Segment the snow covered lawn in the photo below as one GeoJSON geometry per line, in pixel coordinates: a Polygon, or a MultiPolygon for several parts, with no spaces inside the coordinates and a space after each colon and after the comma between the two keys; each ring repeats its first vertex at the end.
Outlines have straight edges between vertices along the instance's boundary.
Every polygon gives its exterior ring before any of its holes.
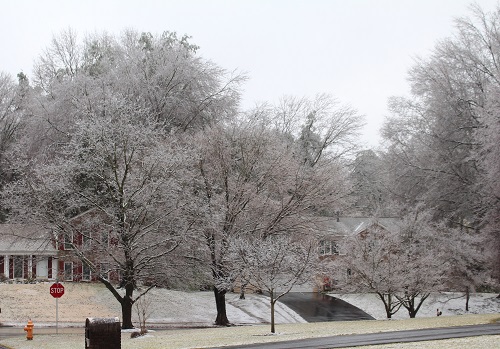
{"type": "MultiPolygon", "coordinates": [[[[147,293],[147,299],[152,301],[148,322],[164,326],[212,326],[216,316],[215,302],[213,292],[184,292],[157,288],[147,293]]],[[[56,301],[49,293],[49,288],[52,283],[24,284],[0,284],[0,307],[2,311],[0,315],[0,322],[5,325],[24,326],[30,318],[37,327],[54,325],[56,318],[56,301]]],[[[84,326],[87,317],[121,317],[121,309],[119,303],[102,284],[64,283],[66,293],[58,300],[60,326],[84,326]]],[[[227,294],[227,314],[231,322],[238,325],[266,323],[270,321],[270,306],[267,298],[259,295],[249,294],[246,300],[240,300],[238,294],[227,294]]],[[[276,323],[285,323],[306,322],[302,318],[283,304],[279,304],[276,309],[276,323]]],[[[134,313],[133,320],[137,320],[134,313]]]]}
{"type": "MultiPolygon", "coordinates": [[[[238,294],[228,294],[228,318],[238,326],[223,328],[211,327],[216,314],[212,292],[186,292],[156,289],[149,296],[153,301],[150,321],[163,327],[184,326],[197,326],[209,328],[185,329],[175,329],[153,332],[143,337],[131,339],[129,333],[122,333],[122,349],[159,349],[194,348],[276,341],[326,336],[349,334],[486,323],[500,320],[500,301],[491,294],[473,295],[470,304],[472,312],[492,314],[450,316],[461,312],[465,304],[464,299],[455,299],[457,295],[449,294],[434,295],[426,303],[415,319],[407,319],[407,314],[401,310],[397,317],[406,320],[308,323],[284,305],[277,306],[277,335],[270,335],[268,298],[257,295],[247,295],[247,300],[239,300],[238,294]],[[443,316],[435,317],[436,308],[443,309],[443,316]]],[[[0,322],[17,326],[20,336],[0,339],[0,343],[15,349],[75,349],[84,347],[83,329],[80,334],[37,334],[37,329],[43,326],[53,326],[55,319],[55,300],[48,292],[51,282],[32,285],[0,284],[0,305],[1,309],[0,322]],[[34,320],[35,326],[35,336],[33,341],[26,341],[23,329],[29,317],[34,320]]],[[[65,283],[65,295],[59,301],[59,318],[61,326],[84,326],[86,317],[121,317],[119,304],[105,288],[99,284],[65,283]]],[[[427,342],[383,347],[404,349],[425,348],[457,348],[480,349],[495,348],[500,341],[500,335],[445,341],[427,342]]],[[[336,295],[367,311],[376,318],[386,318],[381,302],[369,295],[336,295]]]]}
{"type": "MultiPolygon", "coordinates": [[[[478,293],[472,294],[469,303],[469,311],[465,312],[465,298],[463,293],[442,292],[431,294],[424,302],[421,308],[417,314],[417,317],[435,317],[437,309],[441,310],[443,316],[453,315],[474,314],[485,314],[500,313],[500,299],[497,298],[498,294],[484,293],[478,293]]],[[[382,320],[387,318],[382,301],[374,294],[329,294],[343,300],[361,309],[372,316],[376,319],[382,320]]],[[[402,307],[397,313],[392,316],[393,319],[407,319],[409,316],[407,310],[402,307]]]]}

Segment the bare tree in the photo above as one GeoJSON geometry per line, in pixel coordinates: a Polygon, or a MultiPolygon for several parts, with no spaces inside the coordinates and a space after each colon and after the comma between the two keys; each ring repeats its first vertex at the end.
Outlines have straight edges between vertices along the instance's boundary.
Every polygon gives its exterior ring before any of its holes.
{"type": "Polygon", "coordinates": [[[3,194],[11,198],[13,219],[34,221],[42,225],[52,227],[71,247],[72,251],[92,270],[115,297],[122,307],[122,328],[132,328],[132,306],[149,288],[134,297],[134,289],[139,281],[155,280],[154,267],[164,256],[176,249],[188,228],[176,215],[181,204],[182,190],[179,179],[183,153],[172,141],[167,140],[154,124],[146,123],[147,117],[137,110],[130,109],[117,101],[117,105],[108,105],[106,116],[94,115],[79,121],[67,143],[60,147],[61,154],[57,159],[39,163],[28,174],[3,194]],[[108,278],[108,270],[99,270],[98,263],[106,260],[122,278],[125,294],[121,294],[108,278]],[[80,235],[89,245],[84,244],[74,237],[80,235]],[[107,234],[109,238],[102,240],[101,233],[107,234]],[[79,214],[87,214],[81,219],[79,214]]]}
{"type": "Polygon", "coordinates": [[[396,298],[396,293],[401,288],[399,283],[401,275],[398,275],[398,262],[397,254],[401,252],[397,232],[393,231],[388,231],[377,224],[375,217],[372,224],[362,233],[347,237],[340,245],[341,254],[331,263],[337,282],[337,286],[344,292],[374,292],[383,303],[387,318],[391,318],[401,307],[401,302],[396,298]]]}
{"type": "Polygon", "coordinates": [[[334,210],[342,201],[346,188],[344,184],[345,175],[339,163],[319,160],[313,167],[300,156],[299,145],[261,120],[250,119],[237,125],[229,125],[225,128],[220,126],[206,130],[195,143],[199,145],[199,177],[196,183],[196,195],[200,208],[193,216],[200,220],[196,224],[206,240],[214,279],[214,290],[218,313],[216,322],[219,326],[229,324],[225,311],[225,293],[230,290],[236,274],[227,260],[228,249],[230,239],[240,236],[257,235],[263,239],[275,235],[315,231],[320,210],[334,210]]]}
{"type": "Polygon", "coordinates": [[[270,302],[271,333],[275,333],[275,305],[279,299],[291,291],[293,287],[313,280],[319,265],[316,242],[313,237],[294,237],[287,235],[272,235],[264,238],[256,237],[248,237],[231,240],[230,247],[229,260],[236,265],[249,277],[244,279],[252,286],[269,296],[270,302]]]}
{"type": "Polygon", "coordinates": [[[391,230],[383,229],[376,222],[359,234],[351,237],[346,240],[342,249],[345,255],[338,258],[334,265],[338,267],[340,271],[350,270],[350,274],[340,286],[348,291],[375,292],[383,303],[388,319],[402,307],[406,308],[411,318],[415,317],[421,306],[433,291],[439,291],[445,287],[444,281],[449,269],[449,265],[443,252],[444,247],[441,242],[439,233],[427,212],[421,212],[417,211],[406,214],[391,230]]]}
{"type": "MultiPolygon", "coordinates": [[[[469,17],[457,19],[455,35],[437,43],[431,57],[418,60],[409,73],[412,91],[411,97],[392,99],[390,106],[393,114],[384,127],[384,135],[388,141],[387,164],[394,177],[394,193],[398,200],[412,206],[423,201],[427,207],[433,209],[433,219],[451,227],[458,227],[465,222],[464,229],[472,227],[490,238],[484,249],[499,245],[498,192],[498,127],[497,105],[500,82],[498,71],[500,11],[486,13],[477,5],[472,5],[469,17]]],[[[498,278],[499,260],[498,253],[492,264],[492,274],[498,278]]]]}

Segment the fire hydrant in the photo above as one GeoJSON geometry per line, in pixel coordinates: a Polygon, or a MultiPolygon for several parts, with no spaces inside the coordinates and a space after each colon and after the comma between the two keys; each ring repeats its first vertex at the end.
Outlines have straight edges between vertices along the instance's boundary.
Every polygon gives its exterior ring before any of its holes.
{"type": "Polygon", "coordinates": [[[25,329],[23,330],[27,332],[26,336],[27,340],[32,340],[33,338],[33,329],[34,325],[30,318],[27,324],[24,328],[25,329]]]}

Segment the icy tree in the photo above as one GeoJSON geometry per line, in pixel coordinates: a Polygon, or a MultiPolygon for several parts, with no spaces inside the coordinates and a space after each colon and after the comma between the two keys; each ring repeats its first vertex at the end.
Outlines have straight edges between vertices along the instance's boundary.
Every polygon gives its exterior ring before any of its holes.
{"type": "Polygon", "coordinates": [[[64,237],[81,234],[92,249],[79,248],[82,241],[71,241],[74,253],[95,273],[122,305],[123,328],[131,328],[132,304],[145,293],[134,296],[135,287],[141,282],[156,283],[160,278],[165,284],[167,256],[182,249],[189,250],[181,241],[188,241],[189,220],[181,218],[186,197],[183,193],[191,177],[186,168],[189,147],[182,141],[182,134],[228,117],[237,105],[239,77],[234,77],[215,65],[196,55],[196,46],[190,44],[187,37],[177,38],[175,34],[167,32],[159,36],[127,30],[120,39],[105,34],[90,36],[80,45],[75,32],[68,30],[56,37],[38,60],[34,72],[34,86],[37,93],[31,101],[32,114],[25,128],[25,136],[16,149],[18,161],[11,166],[20,179],[3,194],[10,199],[11,219],[27,221],[53,228],[55,233],[64,237]],[[94,262],[106,258],[115,273],[121,276],[125,294],[121,294],[94,262]],[[109,237],[107,245],[97,236],[96,231],[105,232],[109,237]]]}
{"type": "Polygon", "coordinates": [[[217,126],[203,132],[195,143],[198,145],[199,159],[198,167],[199,175],[196,184],[195,196],[200,203],[198,211],[191,216],[197,219],[196,225],[205,238],[209,253],[214,281],[214,290],[218,313],[216,321],[218,325],[229,325],[225,310],[225,293],[231,289],[236,273],[227,260],[229,241],[237,237],[258,236],[264,239],[270,236],[282,234],[293,235],[302,232],[313,231],[317,221],[322,219],[316,213],[321,210],[332,210],[341,203],[345,194],[345,175],[339,163],[318,160],[313,167],[301,159],[299,145],[289,135],[281,133],[265,122],[265,118],[253,118],[239,121],[238,125],[217,126]]]}
{"type": "Polygon", "coordinates": [[[373,223],[363,232],[354,236],[347,237],[341,244],[341,254],[337,259],[333,261],[334,274],[341,290],[345,292],[372,292],[376,294],[383,303],[387,318],[391,318],[401,307],[401,302],[397,299],[396,294],[400,287],[399,282],[401,277],[397,272],[399,262],[397,256],[400,252],[400,247],[397,233],[383,229],[374,219],[373,223]]]}
{"type": "Polygon", "coordinates": [[[431,292],[441,290],[448,268],[440,238],[428,215],[419,211],[407,213],[396,227],[389,230],[378,224],[376,220],[365,230],[355,236],[348,237],[341,248],[346,254],[341,256],[332,264],[341,271],[350,270],[350,275],[337,278],[341,281],[340,285],[345,291],[368,292],[375,292],[383,303],[388,319],[402,307],[406,308],[411,318],[415,317],[418,311],[431,292]]]}
{"type": "Polygon", "coordinates": [[[431,292],[441,290],[443,287],[442,281],[449,267],[448,262],[442,258],[441,247],[439,236],[431,220],[431,216],[428,212],[417,210],[408,213],[404,217],[399,235],[399,240],[400,250],[397,256],[397,266],[396,273],[400,279],[398,284],[399,288],[396,297],[407,310],[410,318],[414,318],[420,308],[431,292]]]}
{"type": "MultiPolygon", "coordinates": [[[[498,251],[499,237],[498,202],[498,93],[500,78],[498,72],[500,11],[496,10],[486,14],[475,4],[471,9],[471,16],[456,20],[456,35],[438,42],[430,58],[419,59],[410,72],[411,92],[409,97],[392,99],[390,105],[393,115],[384,126],[383,134],[388,141],[387,166],[393,179],[393,195],[399,202],[413,206],[418,202],[422,202],[433,211],[433,221],[441,221],[449,227],[461,227],[465,230],[471,228],[486,236],[484,248],[498,251]]],[[[498,277],[499,259],[497,254],[492,264],[492,274],[498,277]]]]}
{"type": "Polygon", "coordinates": [[[316,240],[305,234],[301,236],[279,235],[272,235],[264,238],[258,237],[248,237],[231,240],[229,250],[229,260],[246,274],[245,280],[252,286],[268,295],[270,299],[270,313],[271,333],[275,333],[275,304],[282,297],[291,291],[294,286],[303,284],[312,280],[318,268],[318,260],[316,240]]]}
{"type": "Polygon", "coordinates": [[[108,105],[106,116],[98,114],[79,121],[75,126],[71,138],[61,149],[57,159],[39,164],[31,170],[30,176],[21,180],[6,193],[15,196],[11,206],[18,218],[53,228],[54,232],[70,243],[73,251],[98,277],[101,282],[111,291],[122,307],[123,328],[131,328],[132,306],[149,288],[134,298],[133,294],[139,280],[155,280],[155,265],[161,261],[165,255],[175,250],[183,239],[187,228],[175,215],[182,204],[182,193],[180,165],[184,162],[183,153],[171,140],[167,140],[154,126],[146,121],[147,117],[136,110],[131,110],[117,101],[117,105],[108,105]],[[125,294],[121,294],[107,277],[109,270],[99,270],[98,261],[109,261],[114,272],[121,275],[125,294]],[[80,244],[70,238],[80,233],[87,243],[80,244]],[[108,234],[110,240],[102,241],[101,233],[108,234]],[[82,220],[78,214],[88,214],[82,220]]]}

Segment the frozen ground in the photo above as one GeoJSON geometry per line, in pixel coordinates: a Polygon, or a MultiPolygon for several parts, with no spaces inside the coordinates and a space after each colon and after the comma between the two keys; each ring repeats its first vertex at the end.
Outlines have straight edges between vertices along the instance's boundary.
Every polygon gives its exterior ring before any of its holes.
{"type": "MultiPolygon", "coordinates": [[[[500,299],[497,298],[498,294],[484,293],[480,293],[472,294],[469,302],[469,312],[465,311],[466,300],[463,293],[440,292],[442,293],[434,293],[425,300],[421,308],[417,313],[417,317],[431,317],[436,316],[437,309],[441,310],[443,316],[468,314],[485,314],[500,313],[500,299]]],[[[332,294],[330,295],[343,300],[361,309],[378,320],[386,319],[386,315],[382,301],[374,294],[332,294]]],[[[401,308],[397,313],[392,316],[393,319],[405,319],[409,317],[406,308],[401,308]]]]}
{"type": "MultiPolygon", "coordinates": [[[[198,348],[285,340],[326,336],[448,326],[456,326],[500,321],[500,301],[492,294],[473,295],[471,302],[471,312],[492,314],[451,316],[462,311],[465,301],[450,294],[435,295],[421,311],[417,319],[408,319],[403,311],[396,316],[406,320],[315,323],[307,323],[286,307],[280,305],[277,310],[277,333],[270,336],[269,317],[269,307],[266,296],[248,295],[247,300],[239,300],[236,294],[228,295],[228,317],[234,324],[245,325],[225,328],[211,328],[216,314],[212,292],[185,292],[156,289],[149,295],[153,303],[150,320],[167,325],[191,325],[211,327],[196,329],[176,329],[154,332],[136,339],[131,339],[129,333],[122,333],[122,349],[165,349],[198,348]],[[444,316],[435,317],[436,307],[443,309],[444,316]]],[[[24,285],[14,285],[0,284],[0,323],[17,325],[20,333],[18,337],[0,339],[0,343],[14,349],[64,349],[83,348],[83,334],[37,334],[36,329],[44,325],[52,325],[55,320],[55,301],[49,294],[50,284],[24,285]],[[22,328],[30,317],[35,323],[35,337],[33,341],[26,341],[22,328]]],[[[120,316],[120,310],[117,302],[105,288],[98,284],[78,284],[66,283],[66,294],[59,301],[59,318],[63,325],[83,326],[86,316],[100,317],[120,316]]],[[[431,348],[447,349],[456,348],[481,349],[498,348],[500,336],[484,336],[463,339],[393,345],[380,347],[375,349],[388,348],[411,349],[431,348]]],[[[384,318],[381,302],[374,299],[369,295],[336,295],[363,309],[376,318],[384,318]]]]}
{"type": "MultiPolygon", "coordinates": [[[[150,323],[166,326],[212,326],[216,316],[214,296],[212,292],[185,292],[162,289],[153,289],[146,295],[146,300],[151,303],[148,309],[150,323]]],[[[56,320],[56,301],[49,293],[49,288],[52,283],[40,283],[36,284],[0,284],[0,323],[7,325],[25,325],[29,318],[39,327],[52,325],[56,320]]],[[[107,289],[100,284],[65,283],[65,294],[58,300],[59,318],[59,326],[84,326],[86,317],[121,317],[121,309],[119,303],[107,289]]],[[[231,322],[238,325],[266,323],[270,321],[270,306],[267,298],[259,295],[249,294],[245,300],[240,300],[238,294],[227,294],[227,314],[231,322]]],[[[276,311],[276,323],[305,323],[303,319],[284,305],[278,304],[276,311]]],[[[135,312],[133,320],[137,320],[135,312]]]]}

